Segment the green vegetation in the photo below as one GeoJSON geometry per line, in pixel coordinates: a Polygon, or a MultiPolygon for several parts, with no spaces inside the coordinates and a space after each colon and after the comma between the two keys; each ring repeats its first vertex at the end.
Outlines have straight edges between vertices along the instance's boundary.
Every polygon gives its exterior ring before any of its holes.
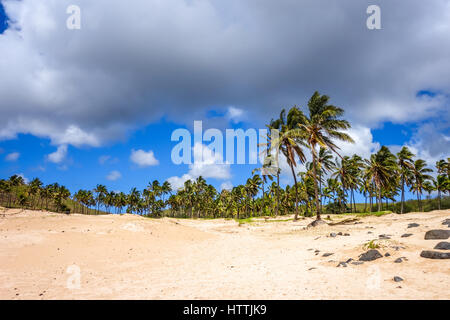
{"type": "Polygon", "coordinates": [[[118,213],[133,213],[151,217],[170,217],[211,219],[215,218],[236,219],[240,224],[252,222],[252,218],[257,217],[289,215],[295,213],[294,221],[301,215],[321,219],[321,213],[338,214],[351,213],[363,216],[368,215],[380,216],[390,212],[401,213],[450,208],[450,175],[450,158],[436,162],[437,177],[431,176],[432,170],[423,159],[415,159],[415,155],[405,146],[396,156],[385,146],[365,160],[358,155],[341,157],[336,142],[354,140],[344,131],[351,126],[343,117],[344,112],[342,108],[329,104],[329,97],[315,92],[308,102],[305,112],[295,105],[287,112],[283,108],[278,119],[272,119],[267,126],[270,132],[265,146],[269,152],[262,167],[255,169],[244,184],[219,192],[202,177],[186,181],[181,189],[174,192],[168,182],[161,184],[156,180],[152,182],[142,191],[134,188],[128,193],[108,191],[106,186],[98,185],[92,190],[80,190],[73,194],[57,183],[45,186],[38,178],[26,184],[22,177],[15,175],[6,180],[0,180],[0,206],[15,207],[87,214],[118,213]],[[279,183],[281,169],[270,170],[271,175],[258,175],[268,168],[275,169],[271,166],[273,153],[279,151],[286,159],[294,180],[293,186],[281,187],[279,183]],[[414,193],[417,199],[405,201],[405,189],[414,193]],[[356,204],[355,193],[361,193],[365,199],[365,204],[356,204]],[[296,173],[295,169],[299,163],[305,164],[306,171],[296,173]],[[431,195],[435,190],[438,195],[432,200],[431,195]],[[312,161],[306,162],[309,154],[312,161]]]}
{"type": "Polygon", "coordinates": [[[370,241],[363,246],[367,249],[377,249],[381,247],[378,243],[375,242],[375,240],[372,240],[370,241]]]}

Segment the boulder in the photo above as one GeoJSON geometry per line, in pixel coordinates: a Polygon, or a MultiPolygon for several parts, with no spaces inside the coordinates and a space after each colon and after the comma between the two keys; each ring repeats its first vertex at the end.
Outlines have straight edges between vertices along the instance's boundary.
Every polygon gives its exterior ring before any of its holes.
{"type": "Polygon", "coordinates": [[[372,249],[364,253],[359,256],[359,261],[372,261],[383,257],[379,251],[375,249],[372,249]]]}
{"type": "Polygon", "coordinates": [[[445,240],[449,238],[450,236],[450,230],[431,230],[425,233],[425,240],[432,240],[436,239],[441,240],[445,240]]]}
{"type": "Polygon", "coordinates": [[[409,225],[408,223],[408,228],[410,228],[419,227],[420,225],[416,223],[410,223],[409,225]]]}
{"type": "Polygon", "coordinates": [[[427,251],[422,251],[420,255],[421,257],[431,259],[450,259],[450,252],[445,252],[431,251],[425,250],[427,251]]]}
{"type": "Polygon", "coordinates": [[[400,237],[405,238],[412,236],[414,234],[406,233],[408,234],[404,234],[400,237]]]}
{"type": "Polygon", "coordinates": [[[441,242],[437,244],[434,248],[434,249],[443,250],[450,250],[450,243],[448,242],[441,242]]]}
{"type": "Polygon", "coordinates": [[[325,221],[321,220],[316,220],[314,221],[307,225],[309,226],[306,227],[314,227],[322,225],[327,225],[327,223],[325,221]]]}
{"type": "Polygon", "coordinates": [[[442,224],[442,225],[446,225],[450,227],[450,219],[447,219],[443,221],[442,224]]]}
{"type": "Polygon", "coordinates": [[[398,276],[394,276],[393,280],[396,282],[400,282],[404,280],[402,278],[398,276]]]}

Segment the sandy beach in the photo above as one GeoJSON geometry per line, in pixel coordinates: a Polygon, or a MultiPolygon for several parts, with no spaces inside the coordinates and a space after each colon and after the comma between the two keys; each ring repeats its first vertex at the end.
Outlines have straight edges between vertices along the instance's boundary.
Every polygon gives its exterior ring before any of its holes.
{"type": "MultiPolygon", "coordinates": [[[[0,299],[450,299],[450,260],[433,260],[420,257],[421,250],[432,250],[436,244],[444,240],[424,240],[425,232],[432,229],[450,230],[442,222],[450,217],[450,210],[400,215],[391,214],[380,217],[359,217],[348,224],[305,228],[313,219],[307,218],[296,221],[279,221],[287,218],[257,219],[253,222],[239,225],[235,220],[216,220],[152,219],[131,215],[106,215],[102,216],[68,215],[37,211],[2,209],[0,213],[0,299]],[[358,256],[368,250],[364,245],[373,240],[383,258],[359,264],[358,256]],[[397,276],[404,280],[399,282],[392,280],[397,276]],[[420,226],[408,227],[412,222],[420,226]],[[337,266],[341,262],[348,262],[343,266],[337,266]],[[408,237],[401,237],[405,234],[413,234],[408,237]]],[[[328,223],[335,223],[352,217],[332,216],[328,223]]]]}

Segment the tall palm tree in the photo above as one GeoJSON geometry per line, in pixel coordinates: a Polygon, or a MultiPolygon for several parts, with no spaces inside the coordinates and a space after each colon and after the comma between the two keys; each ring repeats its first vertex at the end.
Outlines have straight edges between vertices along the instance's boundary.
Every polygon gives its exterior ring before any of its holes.
{"type": "Polygon", "coordinates": [[[279,131],[278,137],[271,141],[271,148],[275,150],[280,150],[286,158],[294,179],[295,197],[295,215],[294,220],[298,220],[299,211],[298,210],[298,191],[297,180],[294,168],[297,166],[297,159],[302,163],[306,162],[306,157],[301,146],[305,146],[303,133],[297,127],[304,117],[303,113],[295,106],[289,110],[287,117],[285,117],[285,110],[283,109],[278,120],[272,122],[272,128],[279,131]]]}
{"type": "Polygon", "coordinates": [[[300,121],[296,122],[301,129],[302,136],[308,144],[312,154],[313,164],[313,173],[316,207],[317,220],[321,220],[321,207],[319,203],[317,176],[317,163],[318,161],[317,146],[329,149],[338,154],[339,147],[335,144],[335,140],[343,141],[352,143],[354,142],[350,135],[342,131],[351,128],[349,122],[340,117],[345,113],[342,108],[329,104],[329,97],[325,95],[321,95],[316,91],[310,99],[308,105],[309,115],[305,116],[302,112],[300,121]]]}
{"type": "Polygon", "coordinates": [[[405,197],[404,195],[405,191],[405,184],[410,185],[411,180],[412,176],[411,175],[411,171],[413,167],[413,157],[415,156],[405,145],[398,154],[397,152],[397,162],[399,169],[400,176],[401,182],[401,207],[400,212],[402,215],[404,211],[404,207],[405,197]]]}
{"type": "Polygon", "coordinates": [[[421,196],[424,189],[424,183],[429,180],[433,180],[432,179],[431,175],[427,174],[432,172],[432,170],[428,168],[427,167],[426,161],[421,159],[418,159],[414,162],[412,170],[413,182],[411,189],[413,191],[416,193],[419,210],[420,211],[422,210],[421,201],[421,196]]]}
{"type": "Polygon", "coordinates": [[[318,169],[317,169],[319,173],[319,191],[320,201],[321,211],[323,206],[322,199],[322,191],[323,175],[331,171],[332,169],[335,165],[332,154],[328,149],[321,147],[320,147],[317,160],[318,169]]]}
{"type": "Polygon", "coordinates": [[[382,146],[380,150],[375,154],[371,154],[370,160],[366,160],[366,170],[365,174],[368,179],[372,181],[375,185],[377,190],[377,197],[378,211],[381,211],[381,206],[382,188],[386,188],[394,181],[395,177],[394,173],[397,168],[396,158],[390,151],[386,146],[382,146]]]}

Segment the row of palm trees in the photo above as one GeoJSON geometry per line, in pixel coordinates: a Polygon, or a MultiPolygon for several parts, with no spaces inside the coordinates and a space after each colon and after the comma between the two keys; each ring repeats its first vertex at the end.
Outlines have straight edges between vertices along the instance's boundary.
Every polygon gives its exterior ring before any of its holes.
{"type": "MultiPolygon", "coordinates": [[[[73,211],[83,213],[113,213],[126,212],[152,216],[197,217],[228,217],[243,218],[256,216],[279,215],[294,213],[297,220],[300,214],[314,216],[320,221],[322,212],[357,212],[355,194],[361,194],[365,197],[364,211],[380,211],[399,196],[400,200],[399,213],[404,213],[405,194],[408,189],[416,195],[418,209],[422,211],[422,196],[424,192],[430,194],[436,190],[440,208],[442,195],[449,193],[449,175],[450,159],[436,162],[437,175],[436,180],[430,175],[432,171],[423,159],[414,159],[415,155],[405,146],[395,155],[385,146],[365,160],[358,155],[342,156],[336,141],[354,142],[346,132],[351,125],[342,118],[344,112],[342,108],[329,104],[329,97],[315,92],[308,102],[306,114],[296,105],[287,112],[283,109],[277,119],[272,119],[267,126],[269,130],[267,143],[263,144],[267,152],[263,167],[255,169],[246,183],[227,190],[218,191],[201,177],[186,181],[183,187],[173,192],[168,181],[161,184],[155,180],[141,191],[134,188],[128,193],[110,191],[103,185],[98,185],[92,190],[80,190],[72,196],[73,211]],[[281,169],[265,170],[272,167],[277,153],[285,157],[295,183],[282,188],[280,184],[281,169]],[[303,163],[305,170],[300,172],[296,168],[303,163]]],[[[65,187],[55,184],[44,187],[38,178],[27,184],[16,175],[7,180],[0,180],[0,193],[6,201],[0,200],[10,206],[12,201],[17,205],[48,208],[49,200],[59,210],[63,210],[63,203],[71,196],[65,187]]]]}
{"type": "Polygon", "coordinates": [[[27,184],[21,175],[13,175],[7,180],[0,180],[0,204],[6,207],[16,207],[36,209],[45,209],[59,212],[68,211],[69,209],[67,206],[66,201],[71,195],[70,191],[64,186],[55,183],[44,186],[41,180],[36,178],[27,184]]]}

